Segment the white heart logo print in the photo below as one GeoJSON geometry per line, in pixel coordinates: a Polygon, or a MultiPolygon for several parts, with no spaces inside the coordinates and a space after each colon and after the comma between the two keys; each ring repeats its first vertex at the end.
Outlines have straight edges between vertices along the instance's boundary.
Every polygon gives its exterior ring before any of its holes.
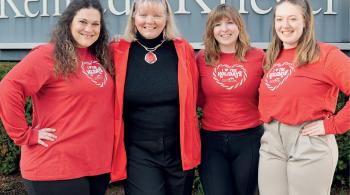
{"type": "Polygon", "coordinates": [[[286,62],[285,62],[281,64],[280,63],[274,64],[267,74],[264,81],[265,84],[269,90],[273,91],[280,87],[295,71],[293,64],[286,62]]]}
{"type": "Polygon", "coordinates": [[[245,68],[241,65],[234,65],[220,64],[215,67],[215,68],[213,72],[213,79],[221,86],[229,90],[236,88],[240,86],[246,81],[247,77],[247,73],[245,68]]]}
{"type": "Polygon", "coordinates": [[[106,84],[107,80],[107,74],[98,61],[94,61],[88,62],[86,61],[81,63],[81,68],[83,73],[95,84],[100,87],[102,87],[106,84]]]}

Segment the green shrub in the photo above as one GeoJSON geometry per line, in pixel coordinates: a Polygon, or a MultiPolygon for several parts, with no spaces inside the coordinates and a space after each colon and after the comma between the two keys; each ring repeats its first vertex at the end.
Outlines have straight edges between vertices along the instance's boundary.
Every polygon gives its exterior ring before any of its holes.
{"type": "MultiPolygon", "coordinates": [[[[333,181],[334,185],[341,187],[342,186],[347,186],[347,188],[350,188],[350,136],[350,131],[349,131],[343,135],[337,135],[336,138],[338,145],[339,155],[337,167],[335,174],[334,180],[333,181]]],[[[341,92],[338,98],[337,110],[337,112],[344,106],[346,101],[348,101],[349,97],[347,97],[342,93],[341,92]]]]}
{"type": "Polygon", "coordinates": [[[19,157],[20,151],[19,149],[7,135],[1,123],[0,124],[0,174],[3,175],[7,175],[12,173],[18,170],[19,157]]]}
{"type": "MultiPolygon", "coordinates": [[[[0,123],[0,174],[5,175],[11,174],[12,173],[18,170],[18,166],[19,160],[20,151],[19,149],[8,136],[6,133],[4,128],[1,122],[0,123]]],[[[0,80],[3,80],[2,79],[7,72],[14,66],[14,63],[1,63],[0,66],[0,80]]]]}
{"type": "Polygon", "coordinates": [[[11,62],[0,62],[0,82],[2,79],[6,74],[8,72],[11,70],[15,63],[11,62]]]}

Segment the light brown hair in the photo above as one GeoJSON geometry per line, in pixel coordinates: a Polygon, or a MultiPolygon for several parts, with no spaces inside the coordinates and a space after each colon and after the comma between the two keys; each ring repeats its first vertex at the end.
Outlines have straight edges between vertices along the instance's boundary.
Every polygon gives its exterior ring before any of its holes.
{"type": "Polygon", "coordinates": [[[206,23],[206,27],[203,40],[205,49],[204,52],[204,57],[206,64],[213,66],[219,61],[220,51],[219,44],[215,38],[213,30],[216,23],[225,18],[232,20],[238,27],[239,33],[236,43],[236,51],[234,55],[241,61],[245,61],[245,57],[246,53],[250,48],[250,41],[249,36],[246,30],[244,21],[238,11],[234,7],[224,4],[222,4],[217,6],[209,13],[208,18],[206,23]]]}
{"type": "Polygon", "coordinates": [[[318,60],[320,55],[320,49],[315,36],[314,22],[314,18],[312,13],[312,9],[309,0],[281,0],[275,5],[272,24],[272,40],[267,50],[266,55],[266,63],[264,67],[265,70],[269,70],[276,60],[280,52],[283,48],[283,42],[279,38],[276,32],[275,27],[275,16],[276,10],[278,6],[284,3],[290,3],[294,5],[299,6],[302,10],[305,27],[301,36],[298,41],[296,49],[296,54],[294,62],[297,66],[301,66],[318,60]]]}

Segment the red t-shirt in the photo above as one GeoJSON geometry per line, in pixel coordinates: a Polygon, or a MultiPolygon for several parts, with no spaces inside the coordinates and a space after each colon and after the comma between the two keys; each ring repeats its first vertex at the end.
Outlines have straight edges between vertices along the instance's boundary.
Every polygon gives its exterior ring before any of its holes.
{"type": "Polygon", "coordinates": [[[198,53],[197,60],[197,64],[199,68],[200,76],[200,91],[198,103],[203,109],[202,127],[207,130],[213,131],[232,130],[241,130],[254,127],[260,125],[258,107],[258,88],[263,74],[262,65],[264,58],[264,53],[261,49],[252,48],[245,54],[246,61],[242,62],[231,53],[221,53],[219,62],[215,67],[206,65],[203,54],[203,49],[198,53]]]}
{"type": "Polygon", "coordinates": [[[90,54],[87,49],[78,49],[79,60],[76,73],[67,78],[56,77],[53,70],[53,45],[44,45],[34,49],[19,63],[10,71],[0,83],[0,116],[6,130],[15,143],[21,146],[21,159],[20,164],[22,176],[30,180],[63,180],[107,173],[111,171],[111,165],[114,134],[114,82],[95,57],[90,54]],[[52,128],[56,129],[57,140],[53,142],[45,141],[50,147],[46,147],[37,144],[38,132],[40,128],[52,128]],[[27,125],[24,114],[24,104],[27,96],[31,96],[33,104],[33,115],[32,127],[27,125]]]}
{"type": "Polygon", "coordinates": [[[295,67],[293,60],[295,55],[296,49],[288,49],[282,50],[276,62],[272,67],[265,75],[260,86],[260,96],[259,109],[261,113],[261,118],[266,124],[274,119],[286,124],[293,125],[298,125],[307,121],[320,120],[324,120],[326,134],[338,134],[346,132],[350,127],[350,103],[348,101],[343,109],[334,116],[339,89],[348,96],[350,95],[350,59],[336,47],[322,43],[320,43],[321,54],[320,58],[317,62],[299,67],[295,67]]]}

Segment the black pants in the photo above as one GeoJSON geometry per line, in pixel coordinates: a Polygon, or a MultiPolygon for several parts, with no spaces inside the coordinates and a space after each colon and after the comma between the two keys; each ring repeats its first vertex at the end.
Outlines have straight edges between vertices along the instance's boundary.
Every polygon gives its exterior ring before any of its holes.
{"type": "Polygon", "coordinates": [[[200,178],[204,189],[205,195],[253,195],[257,189],[257,179],[260,143],[260,139],[263,133],[263,128],[259,125],[258,127],[236,132],[226,131],[213,132],[204,130],[201,131],[202,149],[202,161],[200,167],[200,178]]]}
{"type": "Polygon", "coordinates": [[[90,176],[74,179],[68,180],[46,181],[34,181],[23,179],[23,182],[28,193],[28,195],[104,195],[108,186],[110,178],[109,174],[103,174],[95,176],[90,176]]]}
{"type": "Polygon", "coordinates": [[[126,141],[127,158],[128,162],[127,166],[128,176],[125,185],[125,191],[126,195],[191,195],[194,174],[194,170],[186,171],[182,170],[179,141],[179,136],[167,137],[149,141],[126,141]]]}

